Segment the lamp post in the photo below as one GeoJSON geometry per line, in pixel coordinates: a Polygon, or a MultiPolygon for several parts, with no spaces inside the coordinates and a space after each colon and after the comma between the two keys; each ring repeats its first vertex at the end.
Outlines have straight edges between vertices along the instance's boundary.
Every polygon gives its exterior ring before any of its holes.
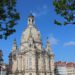
{"type": "Polygon", "coordinates": [[[0,74],[2,75],[2,69],[4,68],[3,64],[3,60],[2,56],[3,56],[2,50],[0,50],[0,61],[1,73],[0,74]]]}
{"type": "Polygon", "coordinates": [[[2,65],[0,65],[1,70],[0,75],[2,75],[2,65]]]}
{"type": "Polygon", "coordinates": [[[1,74],[2,75],[2,65],[0,65],[1,69],[0,75],[1,74]]]}
{"type": "Polygon", "coordinates": [[[2,71],[3,65],[3,60],[1,58],[0,61],[1,59],[0,63],[1,71],[1,75],[2,75],[2,71]]]}

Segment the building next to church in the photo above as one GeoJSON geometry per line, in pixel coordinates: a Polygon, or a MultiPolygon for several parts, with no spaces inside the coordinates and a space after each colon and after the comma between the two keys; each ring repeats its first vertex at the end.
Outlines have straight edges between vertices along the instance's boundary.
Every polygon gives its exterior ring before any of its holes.
{"type": "Polygon", "coordinates": [[[47,38],[46,47],[47,48],[43,48],[42,41],[40,33],[40,31],[38,31],[38,30],[35,26],[35,20],[33,15],[31,13],[28,18],[28,23],[27,28],[23,31],[21,41],[20,47],[17,47],[17,44],[16,40],[14,40],[12,50],[9,56],[9,68],[10,72],[8,73],[15,75],[54,75],[54,55],[51,48],[49,40],[47,38]]]}
{"type": "Polygon", "coordinates": [[[71,62],[65,62],[57,61],[59,62],[55,62],[55,75],[75,75],[75,63],[71,62]]]}

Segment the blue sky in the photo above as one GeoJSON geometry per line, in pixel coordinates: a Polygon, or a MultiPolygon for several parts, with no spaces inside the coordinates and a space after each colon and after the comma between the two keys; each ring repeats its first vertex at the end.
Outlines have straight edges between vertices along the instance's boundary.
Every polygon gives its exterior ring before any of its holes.
{"type": "Polygon", "coordinates": [[[8,56],[11,51],[13,45],[13,41],[16,37],[17,41],[18,48],[20,45],[21,40],[21,36],[23,31],[27,26],[27,21],[28,15],[32,12],[34,14],[36,23],[36,26],[38,29],[40,31],[43,44],[43,47],[45,47],[46,43],[45,45],[46,41],[46,38],[49,37],[49,40],[50,38],[52,48],[55,55],[55,61],[64,61],[71,62],[75,62],[75,26],[73,25],[61,26],[57,26],[52,22],[56,19],[57,19],[63,22],[64,20],[64,19],[55,13],[54,8],[52,4],[52,0],[17,0],[17,8],[20,13],[21,18],[18,22],[18,25],[16,27],[17,32],[9,37],[7,40],[0,40],[0,49],[2,49],[4,54],[4,59],[7,64],[8,62],[8,56]]]}

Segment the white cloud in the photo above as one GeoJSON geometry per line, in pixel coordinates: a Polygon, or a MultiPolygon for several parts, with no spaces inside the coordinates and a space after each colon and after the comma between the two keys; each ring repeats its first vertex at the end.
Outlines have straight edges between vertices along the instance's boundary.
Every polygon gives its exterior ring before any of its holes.
{"type": "Polygon", "coordinates": [[[49,10],[48,7],[48,5],[44,4],[46,5],[44,5],[41,7],[35,9],[35,11],[32,11],[32,14],[36,17],[37,17],[47,14],[49,10]]]}
{"type": "Polygon", "coordinates": [[[59,41],[57,38],[52,35],[50,35],[49,39],[51,44],[53,45],[57,45],[59,41]]]}
{"type": "Polygon", "coordinates": [[[70,41],[65,43],[64,42],[64,46],[75,46],[75,41],[70,41]]]}

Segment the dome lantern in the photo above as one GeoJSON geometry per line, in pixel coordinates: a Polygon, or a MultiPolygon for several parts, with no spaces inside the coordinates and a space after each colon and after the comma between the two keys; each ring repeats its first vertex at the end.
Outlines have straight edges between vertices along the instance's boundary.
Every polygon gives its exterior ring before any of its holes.
{"type": "Polygon", "coordinates": [[[34,25],[34,16],[31,14],[33,13],[31,13],[28,18],[28,26],[30,26],[30,27],[34,25]]]}

